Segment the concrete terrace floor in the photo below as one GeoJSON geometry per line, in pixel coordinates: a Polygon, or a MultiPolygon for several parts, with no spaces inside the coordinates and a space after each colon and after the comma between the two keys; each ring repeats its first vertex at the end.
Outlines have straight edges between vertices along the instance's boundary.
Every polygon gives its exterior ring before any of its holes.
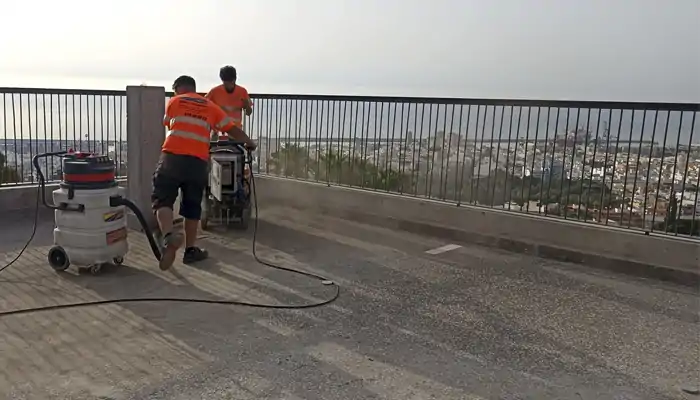
{"type": "MultiPolygon", "coordinates": [[[[259,255],[285,265],[320,273],[341,284],[341,298],[331,306],[300,311],[282,311],[176,303],[137,303],[0,317],[0,399],[224,399],[329,400],[393,399],[397,400],[530,399],[700,399],[679,389],[700,384],[699,295],[694,290],[469,245],[433,256],[425,251],[447,244],[442,241],[326,217],[314,217],[279,208],[264,210],[259,233],[259,255]]],[[[130,235],[132,249],[123,266],[96,276],[52,272],[44,260],[53,228],[50,214],[42,213],[36,241],[19,262],[0,274],[0,310],[5,310],[85,300],[121,297],[179,296],[301,303],[331,295],[331,290],[315,281],[256,265],[250,254],[251,234],[232,231],[207,233],[201,242],[212,252],[212,259],[195,268],[177,264],[171,272],[160,272],[140,234],[130,235]]],[[[30,215],[7,215],[0,229],[0,260],[13,256],[30,232],[30,215]]]]}

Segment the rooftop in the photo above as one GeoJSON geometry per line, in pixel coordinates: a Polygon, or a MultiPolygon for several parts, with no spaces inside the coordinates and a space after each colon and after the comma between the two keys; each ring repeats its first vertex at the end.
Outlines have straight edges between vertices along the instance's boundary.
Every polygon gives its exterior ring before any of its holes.
{"type": "MultiPolygon", "coordinates": [[[[0,347],[4,368],[0,369],[0,398],[103,399],[287,399],[399,399],[664,399],[694,398],[679,389],[685,385],[696,385],[699,366],[697,289],[615,274],[585,267],[461,243],[461,247],[434,255],[426,252],[450,243],[444,240],[276,206],[262,208],[258,253],[262,258],[325,275],[341,286],[341,297],[330,306],[299,311],[282,311],[177,303],[139,303],[4,316],[0,347]]],[[[196,267],[178,264],[169,272],[159,271],[140,233],[130,234],[132,248],[123,266],[97,276],[52,272],[45,261],[53,224],[50,213],[42,212],[35,241],[15,265],[0,274],[1,311],[86,300],[134,297],[175,296],[240,299],[265,302],[302,303],[329,296],[331,291],[315,282],[256,264],[251,255],[251,232],[209,231],[200,240],[212,253],[211,259],[196,267]]],[[[31,214],[4,215],[0,239],[1,259],[12,257],[31,233],[31,214]]]]}
{"type": "MultiPolygon", "coordinates": [[[[333,288],[307,278],[263,266],[252,258],[252,232],[215,230],[202,233],[201,241],[213,255],[199,266],[176,265],[170,272],[159,271],[141,233],[130,233],[131,249],[123,265],[99,274],[54,273],[47,264],[47,250],[52,241],[52,213],[41,210],[36,238],[17,263],[0,273],[0,361],[0,398],[43,399],[445,400],[458,399],[695,399],[700,386],[699,308],[700,290],[700,187],[699,104],[595,102],[533,100],[407,98],[254,94],[255,111],[243,124],[259,145],[253,165],[261,213],[257,255],[275,263],[329,277],[341,287],[340,297],[327,307],[279,310],[174,302],[143,301],[27,313],[12,313],[26,308],[128,298],[178,297],[303,305],[333,296],[333,288]]],[[[168,93],[161,87],[129,86],[125,91],[1,88],[8,119],[0,148],[0,267],[16,255],[30,233],[37,188],[31,158],[38,153],[70,148],[97,152],[115,159],[117,176],[139,208],[149,209],[152,175],[165,133],[161,121],[168,93]]],[[[56,158],[42,167],[52,188],[63,176],[56,158]]]]}

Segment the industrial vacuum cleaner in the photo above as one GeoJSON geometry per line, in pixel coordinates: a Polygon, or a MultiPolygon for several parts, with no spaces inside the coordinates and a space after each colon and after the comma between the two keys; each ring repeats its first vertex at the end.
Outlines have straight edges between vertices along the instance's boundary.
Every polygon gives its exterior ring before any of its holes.
{"type": "Polygon", "coordinates": [[[96,275],[104,265],[121,265],[129,249],[127,238],[128,233],[126,213],[128,209],[132,211],[142,226],[154,255],[159,260],[161,256],[160,247],[140,210],[134,203],[125,198],[125,189],[117,185],[115,177],[115,163],[107,156],[71,151],[65,151],[39,154],[33,158],[33,164],[38,176],[41,203],[55,212],[54,245],[48,250],[48,263],[55,271],[63,271],[73,264],[96,275]],[[39,164],[40,158],[62,157],[62,167],[63,177],[57,190],[52,192],[53,204],[47,202],[45,190],[45,178],[39,164]]]}

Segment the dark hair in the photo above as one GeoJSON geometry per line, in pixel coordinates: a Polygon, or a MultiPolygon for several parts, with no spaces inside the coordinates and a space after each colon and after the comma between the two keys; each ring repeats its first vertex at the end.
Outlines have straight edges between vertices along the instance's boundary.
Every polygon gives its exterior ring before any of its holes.
{"type": "Polygon", "coordinates": [[[220,79],[225,82],[229,82],[234,81],[237,79],[237,72],[235,68],[232,66],[228,65],[221,68],[219,74],[220,79]]]}
{"type": "Polygon", "coordinates": [[[183,75],[177,78],[174,82],[172,86],[172,90],[177,90],[178,87],[183,86],[189,86],[193,88],[194,89],[196,89],[196,84],[195,80],[191,76],[183,75]]]}

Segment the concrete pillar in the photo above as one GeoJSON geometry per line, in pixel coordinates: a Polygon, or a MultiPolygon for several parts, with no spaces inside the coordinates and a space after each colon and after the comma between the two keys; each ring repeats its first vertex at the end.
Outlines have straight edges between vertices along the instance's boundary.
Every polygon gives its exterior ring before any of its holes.
{"type": "MultiPolygon", "coordinates": [[[[127,189],[129,199],[141,209],[151,228],[155,228],[157,225],[151,209],[152,176],[158,161],[162,144],[165,138],[165,129],[162,124],[165,107],[165,89],[161,87],[137,86],[128,86],[126,90],[127,102],[127,112],[128,180],[127,189]]],[[[128,228],[142,230],[134,215],[129,215],[128,228]]]]}

